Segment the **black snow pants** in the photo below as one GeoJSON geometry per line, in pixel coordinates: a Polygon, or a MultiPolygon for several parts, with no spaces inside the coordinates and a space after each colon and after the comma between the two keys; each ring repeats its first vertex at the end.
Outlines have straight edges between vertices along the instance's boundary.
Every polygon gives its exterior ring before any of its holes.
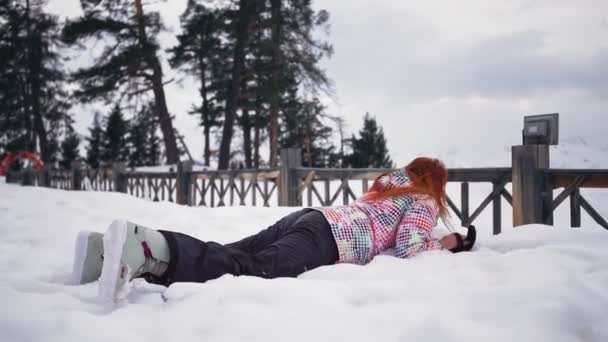
{"type": "Polygon", "coordinates": [[[205,242],[181,233],[166,231],[160,231],[167,240],[170,250],[170,262],[167,270],[163,276],[149,281],[167,286],[176,282],[203,282],[220,277],[225,274],[258,276],[263,278],[294,277],[306,271],[325,265],[334,264],[338,259],[338,250],[329,224],[322,213],[313,209],[303,209],[286,216],[271,226],[257,234],[236,242],[225,245],[214,242],[205,242]]]}

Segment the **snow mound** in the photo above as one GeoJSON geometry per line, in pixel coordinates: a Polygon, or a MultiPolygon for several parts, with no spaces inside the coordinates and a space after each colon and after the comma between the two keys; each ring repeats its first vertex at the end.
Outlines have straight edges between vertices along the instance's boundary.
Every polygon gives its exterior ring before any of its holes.
{"type": "Polygon", "coordinates": [[[407,261],[383,254],[367,266],[335,265],[312,270],[296,279],[264,279],[226,276],[204,284],[176,284],[167,289],[137,280],[125,303],[116,306],[100,303],[97,297],[97,283],[80,286],[69,285],[74,241],[79,230],[104,231],[115,218],[124,218],[152,227],[181,231],[202,239],[229,242],[256,232],[277,220],[294,208],[192,208],[166,203],[155,203],[115,193],[71,192],[0,184],[0,341],[242,341],[519,341],[608,341],[608,232],[601,229],[573,229],[562,227],[531,226],[511,229],[496,237],[481,234],[476,252],[453,255],[445,252],[429,252],[407,261]]]}

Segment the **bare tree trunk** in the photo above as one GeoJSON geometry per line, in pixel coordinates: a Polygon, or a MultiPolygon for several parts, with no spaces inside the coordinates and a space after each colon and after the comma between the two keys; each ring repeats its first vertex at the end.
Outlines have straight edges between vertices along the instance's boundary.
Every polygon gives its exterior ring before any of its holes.
{"type": "Polygon", "coordinates": [[[31,90],[32,110],[34,121],[34,130],[39,141],[41,158],[44,162],[50,162],[52,158],[51,154],[49,150],[47,134],[44,124],[41,107],[41,83],[40,74],[42,65],[42,43],[38,35],[31,40],[33,46],[31,46],[31,58],[30,71],[31,77],[30,82],[31,90]]]}
{"type": "Polygon", "coordinates": [[[24,126],[26,130],[25,133],[25,148],[29,150],[34,151],[34,147],[35,140],[34,135],[33,122],[30,105],[29,103],[30,99],[29,92],[29,74],[24,75],[17,75],[17,85],[19,89],[19,94],[20,106],[22,107],[25,114],[25,121],[24,126]]]}
{"type": "Polygon", "coordinates": [[[226,103],[225,117],[220,148],[218,170],[228,169],[230,159],[230,153],[232,138],[234,131],[234,124],[241,88],[241,77],[244,67],[245,53],[245,49],[253,16],[257,10],[257,4],[258,0],[239,0],[239,12],[236,33],[236,42],[234,51],[232,73],[227,96],[226,103]]]}
{"type": "MultiPolygon", "coordinates": [[[[242,98],[241,105],[241,119],[240,121],[243,132],[243,151],[245,158],[245,162],[246,168],[252,168],[252,157],[251,130],[252,126],[250,117],[249,112],[249,104],[247,98],[242,98]]],[[[247,79],[243,78],[241,82],[241,94],[246,94],[248,90],[247,87],[247,79]]]]}
{"type": "Polygon", "coordinates": [[[335,122],[336,126],[337,125],[340,138],[340,154],[341,167],[346,167],[345,155],[344,146],[345,148],[344,130],[345,122],[343,118],[338,116],[335,116],[331,115],[321,114],[321,116],[329,119],[335,122]]]}
{"type": "Polygon", "coordinates": [[[204,134],[204,162],[206,166],[210,166],[210,128],[211,124],[210,122],[209,103],[207,95],[206,72],[206,65],[201,55],[199,55],[199,63],[201,75],[201,85],[200,92],[202,100],[202,105],[201,109],[202,113],[203,128],[204,134]]]}
{"type": "Polygon", "coordinates": [[[310,132],[310,126],[308,123],[305,129],[305,131],[304,146],[305,144],[305,157],[308,162],[308,167],[313,167],[312,154],[312,144],[310,132]]]}
{"type": "MultiPolygon", "coordinates": [[[[263,99],[261,93],[259,90],[263,81],[263,63],[258,57],[254,64],[256,79],[258,90],[257,94],[255,95],[254,114],[253,124],[254,128],[254,143],[253,141],[254,154],[253,158],[254,168],[259,169],[260,165],[260,155],[261,133],[262,119],[261,121],[263,99]]],[[[261,46],[262,44],[263,29],[257,29],[256,46],[261,46]]],[[[261,26],[260,22],[256,23],[261,26]]]]}
{"type": "Polygon", "coordinates": [[[269,131],[270,139],[270,163],[271,167],[277,167],[278,139],[278,124],[280,91],[279,76],[281,65],[281,55],[280,51],[281,37],[281,27],[282,23],[281,16],[281,10],[282,0],[271,0],[272,24],[272,55],[271,78],[270,120],[270,127],[269,131]]]}
{"type": "Polygon", "coordinates": [[[262,108],[262,101],[260,97],[256,96],[255,110],[254,119],[254,128],[255,126],[254,135],[254,166],[256,169],[260,167],[260,158],[261,130],[260,124],[262,119],[260,119],[262,108]]]}
{"type": "MultiPolygon", "coordinates": [[[[260,143],[260,128],[257,124],[255,127],[254,134],[254,168],[257,168],[256,169],[260,167],[260,157],[259,153],[260,143]]],[[[256,112],[256,116],[258,115],[256,112]]]]}
{"type": "Polygon", "coordinates": [[[29,147],[32,151],[36,151],[36,136],[39,142],[41,159],[45,162],[51,162],[51,156],[48,146],[47,133],[45,129],[41,109],[41,81],[40,77],[42,66],[42,41],[38,29],[34,34],[31,29],[30,12],[30,0],[26,0],[26,21],[27,41],[28,75],[29,95],[28,108],[30,104],[33,123],[33,128],[30,137],[29,147]]]}
{"type": "Polygon", "coordinates": [[[161,65],[156,53],[148,42],[146,36],[142,2],[141,0],[135,0],[138,23],[139,39],[145,61],[152,70],[151,81],[155,99],[155,109],[159,122],[164,141],[167,163],[171,164],[179,162],[179,152],[177,146],[175,132],[172,123],[172,119],[168,111],[162,79],[163,77],[161,65]]]}
{"type": "Polygon", "coordinates": [[[340,159],[341,167],[344,168],[346,167],[345,163],[344,146],[344,122],[341,118],[338,122],[339,131],[340,139],[340,159]]]}
{"type": "Polygon", "coordinates": [[[247,108],[242,108],[242,117],[243,139],[243,149],[244,149],[246,168],[252,168],[252,158],[251,127],[251,123],[249,114],[247,108]]]}

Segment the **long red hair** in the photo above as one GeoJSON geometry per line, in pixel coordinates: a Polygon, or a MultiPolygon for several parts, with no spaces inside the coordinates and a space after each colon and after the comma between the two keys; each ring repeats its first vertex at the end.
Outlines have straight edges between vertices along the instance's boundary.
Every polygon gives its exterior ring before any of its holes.
{"type": "Polygon", "coordinates": [[[381,176],[377,178],[370,189],[365,195],[365,199],[372,200],[379,200],[411,194],[426,194],[434,198],[439,207],[439,215],[446,224],[449,216],[448,206],[447,201],[446,186],[448,178],[448,173],[446,167],[440,160],[426,157],[419,157],[410,162],[405,168],[411,182],[410,184],[402,187],[398,187],[386,188],[379,180],[381,176]]]}

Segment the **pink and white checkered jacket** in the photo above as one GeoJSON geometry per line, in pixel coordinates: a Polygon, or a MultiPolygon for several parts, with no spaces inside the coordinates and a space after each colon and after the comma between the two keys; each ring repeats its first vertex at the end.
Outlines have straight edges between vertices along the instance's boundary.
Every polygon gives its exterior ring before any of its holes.
{"type": "MultiPolygon", "coordinates": [[[[371,261],[374,256],[390,248],[395,248],[395,256],[404,258],[413,256],[427,250],[434,250],[443,248],[437,241],[431,238],[431,231],[437,223],[439,208],[435,200],[431,196],[414,194],[401,196],[377,201],[370,201],[362,197],[347,206],[315,208],[323,213],[330,224],[339,252],[339,263],[365,264],[371,261]]],[[[405,169],[400,169],[379,177],[379,181],[386,187],[401,187],[407,185],[410,181],[405,169]]]]}

